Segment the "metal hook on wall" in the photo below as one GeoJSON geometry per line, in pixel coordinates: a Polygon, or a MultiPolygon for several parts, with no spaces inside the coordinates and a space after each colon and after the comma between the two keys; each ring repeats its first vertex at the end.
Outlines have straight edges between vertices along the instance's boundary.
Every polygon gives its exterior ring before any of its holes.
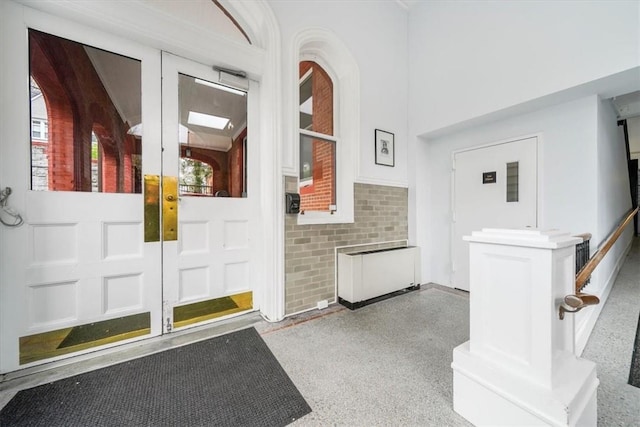
{"type": "Polygon", "coordinates": [[[12,227],[16,227],[22,225],[24,221],[22,217],[18,212],[11,208],[7,206],[8,199],[12,192],[12,190],[9,186],[0,191],[0,223],[6,226],[12,227]],[[9,222],[5,221],[2,217],[3,212],[7,215],[13,218],[13,222],[9,222]]]}

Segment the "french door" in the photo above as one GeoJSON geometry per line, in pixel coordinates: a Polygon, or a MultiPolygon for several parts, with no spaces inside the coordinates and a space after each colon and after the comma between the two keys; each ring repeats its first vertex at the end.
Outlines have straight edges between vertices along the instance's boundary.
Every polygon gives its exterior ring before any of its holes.
{"type": "Polygon", "coordinates": [[[256,255],[259,209],[251,190],[257,174],[256,150],[247,141],[247,118],[253,110],[248,86],[232,93],[218,83],[219,76],[211,68],[112,36],[70,25],[55,25],[56,19],[28,18],[2,20],[4,74],[0,82],[2,96],[16,101],[10,110],[4,101],[0,146],[0,189],[12,188],[7,203],[25,222],[19,226],[0,226],[0,374],[15,370],[150,337],[255,309],[252,265],[256,255]],[[227,120],[222,129],[213,129],[206,120],[208,115],[227,120]]]}
{"type": "Polygon", "coordinates": [[[164,322],[165,332],[218,317],[252,309],[254,305],[252,283],[256,283],[255,270],[251,268],[258,231],[254,226],[259,208],[255,192],[248,184],[255,183],[258,148],[248,143],[247,128],[251,100],[248,93],[249,83],[241,89],[219,84],[219,74],[210,67],[162,52],[163,90],[162,111],[164,152],[163,156],[164,192],[165,215],[163,252],[164,322]],[[179,210],[176,226],[177,236],[171,230],[172,205],[179,210]]]}

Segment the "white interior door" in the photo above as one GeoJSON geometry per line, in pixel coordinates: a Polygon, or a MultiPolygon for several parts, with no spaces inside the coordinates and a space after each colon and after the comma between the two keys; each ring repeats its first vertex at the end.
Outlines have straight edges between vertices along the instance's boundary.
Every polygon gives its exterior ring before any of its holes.
{"type": "Polygon", "coordinates": [[[77,354],[157,335],[162,332],[160,242],[145,242],[145,223],[142,175],[159,174],[161,166],[160,127],[145,126],[144,138],[136,124],[160,123],[160,52],[85,28],[28,11],[8,8],[2,23],[2,77],[0,81],[2,97],[15,102],[4,102],[1,127],[0,187],[13,189],[7,203],[22,216],[24,223],[18,227],[0,226],[0,297],[0,372],[7,372],[77,354]]]}
{"type": "Polygon", "coordinates": [[[485,228],[520,228],[537,226],[537,138],[536,137],[462,151],[454,153],[454,178],[452,244],[452,285],[458,289],[469,290],[469,255],[468,242],[463,241],[462,237],[485,228]]]}
{"type": "Polygon", "coordinates": [[[164,204],[171,198],[177,215],[175,226],[165,226],[163,257],[163,276],[164,326],[167,331],[217,319],[256,309],[254,302],[254,285],[257,281],[255,264],[255,251],[259,241],[256,227],[259,219],[259,206],[255,183],[259,172],[257,158],[259,148],[247,140],[247,126],[253,103],[248,81],[239,80],[240,90],[220,84],[218,72],[209,67],[163,52],[163,144],[164,204]]]}

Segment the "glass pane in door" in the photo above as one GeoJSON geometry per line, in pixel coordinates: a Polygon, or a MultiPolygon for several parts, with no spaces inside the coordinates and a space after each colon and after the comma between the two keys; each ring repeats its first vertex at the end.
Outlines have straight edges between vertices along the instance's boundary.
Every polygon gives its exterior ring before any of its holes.
{"type": "Polygon", "coordinates": [[[124,193],[142,193],[141,68],[140,61],[38,31],[29,29],[29,56],[30,74],[32,182],[31,189],[38,191],[70,191],[124,193]]]}
{"type": "Polygon", "coordinates": [[[181,196],[210,197],[247,197],[246,179],[247,102],[245,92],[205,80],[179,73],[179,143],[180,147],[179,188],[181,196]]]}

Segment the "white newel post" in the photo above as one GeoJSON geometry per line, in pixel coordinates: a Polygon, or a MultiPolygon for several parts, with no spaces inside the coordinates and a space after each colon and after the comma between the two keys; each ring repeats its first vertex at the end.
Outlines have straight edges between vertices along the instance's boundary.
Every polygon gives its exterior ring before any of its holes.
{"type": "Polygon", "coordinates": [[[564,297],[575,292],[575,246],[581,240],[559,231],[485,229],[464,238],[470,246],[470,340],[454,349],[452,366],[454,377],[454,410],[474,424],[480,426],[597,426],[596,394],[598,383],[595,363],[575,356],[574,351],[574,316],[567,313],[561,321],[558,315],[558,308],[564,297]]]}

